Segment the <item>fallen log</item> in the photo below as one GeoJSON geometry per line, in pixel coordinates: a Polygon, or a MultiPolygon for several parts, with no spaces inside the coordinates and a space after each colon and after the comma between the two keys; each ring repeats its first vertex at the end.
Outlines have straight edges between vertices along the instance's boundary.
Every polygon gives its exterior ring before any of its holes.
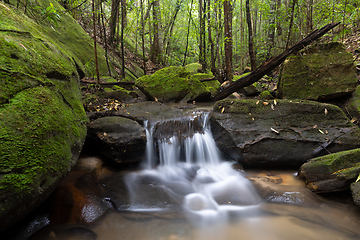
{"type": "MultiPolygon", "coordinates": [[[[112,85],[123,86],[133,85],[136,83],[132,81],[128,81],[126,82],[102,82],[98,85],[105,86],[114,86],[112,85]]],[[[97,84],[98,84],[97,81],[89,80],[82,80],[84,79],[80,80],[82,83],[97,84]]]]}
{"type": "Polygon", "coordinates": [[[225,98],[234,92],[239,90],[244,87],[248,86],[257,81],[270,72],[279,65],[290,55],[295,53],[299,51],[308,45],[315,40],[322,36],[330,30],[336,26],[340,24],[340,22],[336,23],[332,23],[314,31],[307,36],[296,44],[279,55],[262,64],[262,65],[247,75],[234,82],[228,87],[214,96],[212,100],[217,101],[225,98]]]}

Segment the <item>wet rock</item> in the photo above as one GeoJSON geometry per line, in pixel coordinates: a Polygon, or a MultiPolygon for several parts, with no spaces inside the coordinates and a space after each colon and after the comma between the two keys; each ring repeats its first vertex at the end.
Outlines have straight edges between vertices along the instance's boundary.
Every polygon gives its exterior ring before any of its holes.
{"type": "Polygon", "coordinates": [[[68,240],[72,239],[81,240],[96,240],[98,235],[91,230],[83,226],[75,225],[68,225],[66,226],[49,226],[42,229],[29,238],[29,240],[50,240],[54,239],[59,240],[68,240]]]}
{"type": "Polygon", "coordinates": [[[302,165],[299,171],[299,176],[306,180],[307,187],[313,191],[319,193],[334,192],[349,189],[351,183],[353,183],[357,178],[360,172],[360,149],[356,149],[347,151],[331,154],[312,159],[308,162],[302,165]]]}
{"type": "Polygon", "coordinates": [[[140,162],[143,158],[145,152],[146,140],[145,130],[141,125],[134,121],[123,117],[112,116],[108,117],[100,118],[90,123],[88,133],[88,144],[101,153],[112,160],[115,164],[127,164],[140,162]]]}
{"type": "Polygon", "coordinates": [[[353,201],[354,201],[356,205],[360,206],[360,182],[353,182],[350,186],[350,187],[352,194],[353,201]]]}
{"type": "Polygon", "coordinates": [[[74,172],[57,188],[52,197],[54,199],[52,205],[53,206],[50,211],[50,218],[52,223],[57,224],[89,224],[94,222],[104,215],[108,211],[113,209],[113,206],[106,196],[104,189],[98,182],[97,177],[95,172],[88,172],[84,174],[83,172],[74,172]]]}
{"type": "Polygon", "coordinates": [[[316,44],[310,48],[303,51],[300,55],[288,57],[282,66],[280,77],[278,84],[278,97],[290,99],[304,99],[322,101],[326,101],[343,96],[348,95],[355,91],[357,84],[356,69],[353,62],[352,54],[347,52],[343,44],[336,42],[324,44],[316,44]]]}
{"type": "Polygon", "coordinates": [[[355,121],[355,123],[359,123],[360,119],[360,86],[358,86],[355,91],[356,92],[353,92],[352,96],[349,100],[346,107],[347,110],[351,116],[353,121],[355,121]]]}
{"type": "Polygon", "coordinates": [[[359,137],[360,131],[358,127],[350,121],[342,111],[337,106],[309,101],[272,100],[266,101],[247,99],[249,100],[235,100],[227,99],[217,102],[214,106],[211,118],[211,127],[215,141],[218,147],[234,159],[238,158],[240,163],[246,167],[298,168],[309,159],[315,156],[323,155],[329,152],[337,152],[356,148],[360,146],[360,141],[359,137]]]}

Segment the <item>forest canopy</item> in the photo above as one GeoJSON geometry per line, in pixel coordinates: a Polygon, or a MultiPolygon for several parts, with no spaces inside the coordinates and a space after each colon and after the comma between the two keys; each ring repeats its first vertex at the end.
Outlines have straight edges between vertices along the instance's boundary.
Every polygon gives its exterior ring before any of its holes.
{"type": "MultiPolygon", "coordinates": [[[[112,51],[117,52],[123,58],[123,67],[130,58],[135,59],[143,69],[144,73],[151,71],[150,63],[158,67],[185,65],[196,62],[201,64],[203,72],[210,71],[221,78],[231,79],[234,72],[242,73],[245,67],[249,65],[253,69],[272,57],[282,52],[306,36],[312,31],[329,23],[342,22],[339,26],[323,37],[326,41],[340,41],[348,34],[360,28],[359,0],[199,0],[61,0],[61,4],[93,37],[97,37],[96,41],[112,51]],[[92,28],[94,21],[96,28],[92,28]]],[[[37,6],[34,0],[11,2],[4,0],[6,3],[10,3],[31,13],[31,8],[41,8],[44,16],[41,20],[48,21],[56,30],[56,22],[60,20],[62,12],[52,6],[37,6]]]]}

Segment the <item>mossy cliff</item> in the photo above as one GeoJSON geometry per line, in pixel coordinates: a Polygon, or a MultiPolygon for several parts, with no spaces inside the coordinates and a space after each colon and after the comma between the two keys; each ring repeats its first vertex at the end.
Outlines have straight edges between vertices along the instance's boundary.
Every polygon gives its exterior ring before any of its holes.
{"type": "MultiPolygon", "coordinates": [[[[64,38],[72,39],[81,36],[71,36],[72,24],[64,20],[70,16],[63,15],[57,27],[63,29],[64,37],[60,40],[48,33],[52,31],[61,34],[46,23],[42,26],[41,22],[30,19],[11,5],[0,3],[0,149],[0,231],[9,226],[24,216],[47,198],[60,181],[64,178],[76,162],[86,135],[86,117],[81,100],[81,96],[79,88],[79,76],[83,74],[82,63],[81,54],[74,54],[64,38]],[[65,29],[69,29],[70,32],[65,34],[65,29]]],[[[59,4],[53,2],[54,6],[59,4]]]]}
{"type": "Polygon", "coordinates": [[[278,98],[297,99],[306,99],[311,100],[324,101],[350,94],[355,91],[357,85],[356,70],[353,61],[352,55],[346,51],[343,43],[333,42],[332,43],[322,44],[316,44],[310,48],[301,52],[301,54],[287,58],[282,66],[280,77],[278,84],[278,98]]]}

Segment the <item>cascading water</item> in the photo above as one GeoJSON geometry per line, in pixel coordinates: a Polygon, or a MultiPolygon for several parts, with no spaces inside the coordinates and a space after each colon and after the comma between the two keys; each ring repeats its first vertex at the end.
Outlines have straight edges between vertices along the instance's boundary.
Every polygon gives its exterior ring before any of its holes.
{"type": "Polygon", "coordinates": [[[249,180],[243,177],[241,173],[232,168],[233,163],[223,160],[214,140],[208,122],[209,112],[197,112],[190,118],[178,120],[170,120],[152,125],[146,122],[147,140],[147,148],[145,169],[139,172],[128,174],[126,180],[132,203],[129,210],[140,211],[162,210],[182,207],[191,222],[202,225],[212,223],[226,222],[230,213],[237,212],[245,213],[249,211],[255,211],[260,201],[249,180]]]}

